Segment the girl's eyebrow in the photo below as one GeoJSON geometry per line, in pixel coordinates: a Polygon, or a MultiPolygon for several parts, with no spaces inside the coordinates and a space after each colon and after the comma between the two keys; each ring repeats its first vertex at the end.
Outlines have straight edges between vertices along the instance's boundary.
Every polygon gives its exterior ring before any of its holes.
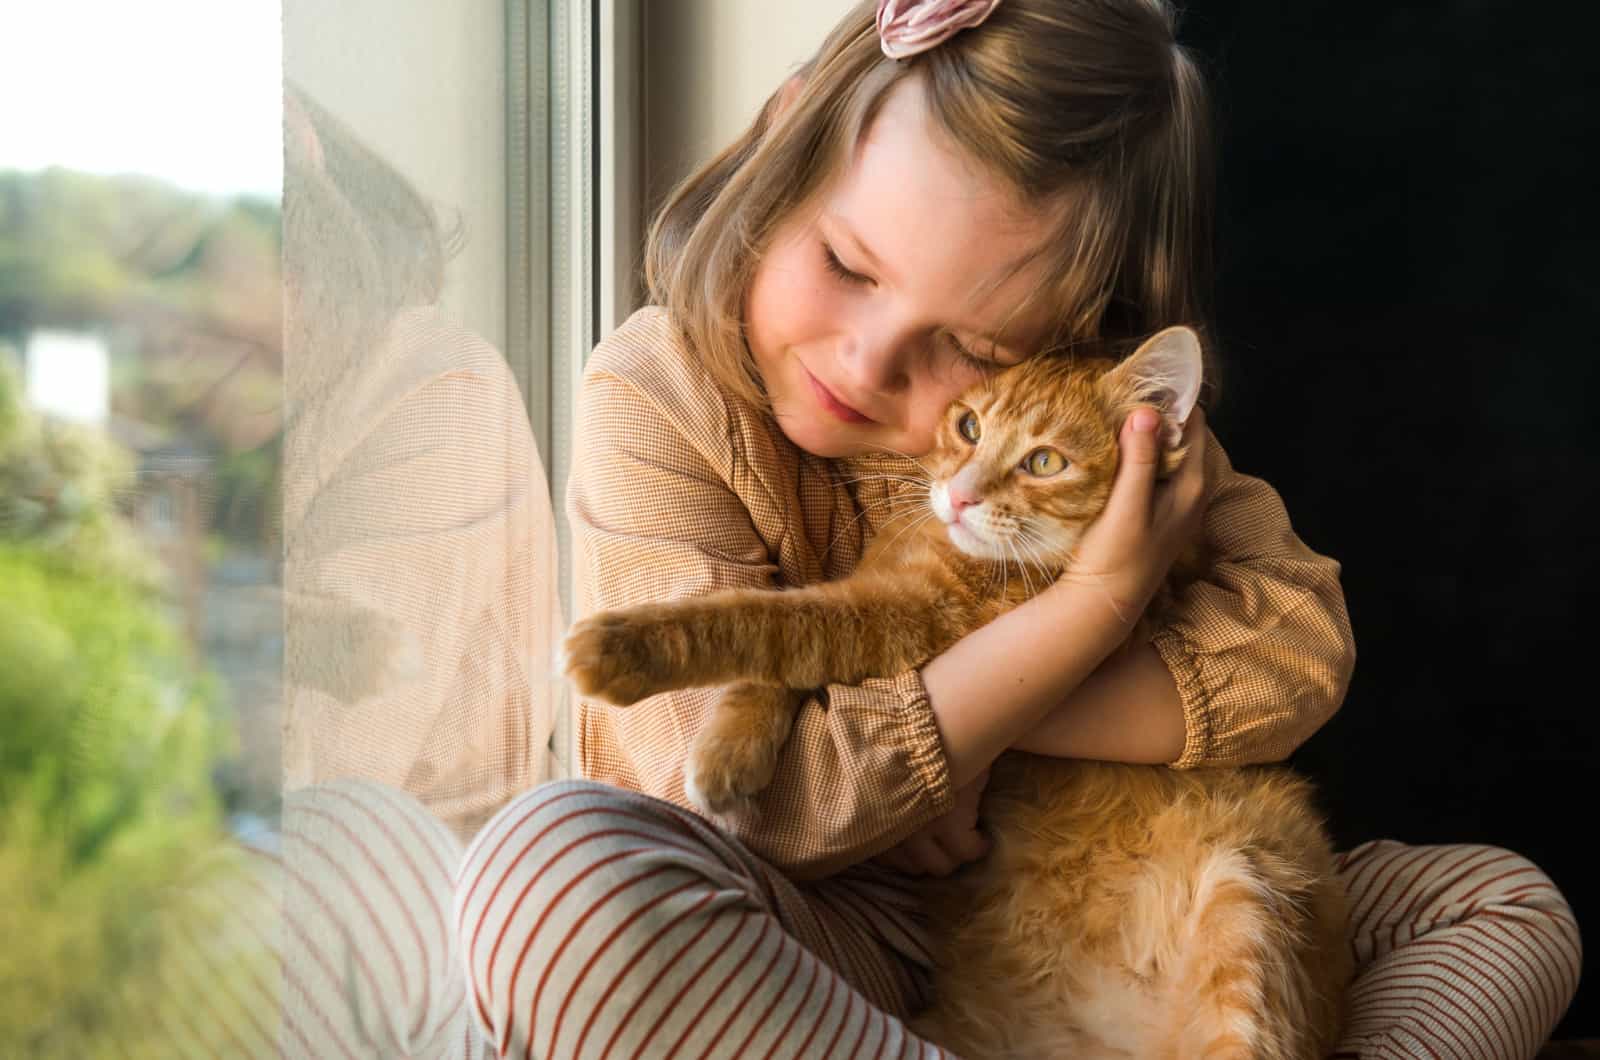
{"type": "MultiPolygon", "coordinates": [[[[821,214],[837,232],[848,240],[853,250],[861,256],[867,266],[894,285],[895,277],[842,217],[824,209],[821,214]]],[[[1029,252],[1000,270],[997,276],[986,283],[973,289],[989,294],[1037,257],[1035,252],[1029,252]]],[[[968,329],[995,352],[1006,352],[1019,359],[1023,356],[1005,346],[993,335],[981,329],[968,329]]]]}

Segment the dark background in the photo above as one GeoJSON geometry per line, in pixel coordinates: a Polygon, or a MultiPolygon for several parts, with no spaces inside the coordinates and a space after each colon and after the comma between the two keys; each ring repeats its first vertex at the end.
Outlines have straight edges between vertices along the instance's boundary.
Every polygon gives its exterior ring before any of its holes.
{"type": "MultiPolygon", "coordinates": [[[[1340,848],[1379,836],[1416,843],[1487,842],[1525,853],[1552,876],[1591,935],[1600,923],[1596,775],[1600,770],[1600,729],[1594,704],[1600,646],[1585,629],[1597,608],[1595,403],[1600,402],[1595,195],[1600,180],[1588,156],[1600,137],[1595,21],[1586,4],[1260,2],[1195,4],[1185,12],[1179,36],[1200,52],[1213,86],[1220,124],[1218,327],[1224,391],[1209,420],[1239,470],[1265,478],[1280,491],[1297,531],[1312,549],[1340,560],[1359,655],[1344,708],[1293,760],[1319,783],[1340,848]]],[[[1600,1037],[1600,990],[1587,978],[1556,1037],[1600,1037]]]]}

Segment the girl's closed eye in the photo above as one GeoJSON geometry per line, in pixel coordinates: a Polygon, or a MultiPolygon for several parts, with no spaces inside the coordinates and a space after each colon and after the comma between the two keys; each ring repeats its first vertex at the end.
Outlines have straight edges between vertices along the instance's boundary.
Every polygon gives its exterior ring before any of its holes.
{"type": "MultiPolygon", "coordinates": [[[[875,285],[875,281],[870,277],[855,271],[846,266],[826,240],[819,240],[826,268],[842,282],[852,286],[875,285]]],[[[964,366],[985,373],[998,370],[1002,365],[994,359],[982,356],[972,351],[951,333],[945,331],[944,340],[957,355],[964,366]]]]}
{"type": "Polygon", "coordinates": [[[838,257],[832,247],[825,241],[821,241],[825,264],[828,270],[843,282],[855,286],[874,284],[873,280],[867,276],[849,269],[838,257]]]}
{"type": "Polygon", "coordinates": [[[945,339],[958,356],[964,366],[983,373],[998,371],[1003,365],[992,357],[985,357],[973,352],[957,339],[953,334],[946,332],[945,339]]]}

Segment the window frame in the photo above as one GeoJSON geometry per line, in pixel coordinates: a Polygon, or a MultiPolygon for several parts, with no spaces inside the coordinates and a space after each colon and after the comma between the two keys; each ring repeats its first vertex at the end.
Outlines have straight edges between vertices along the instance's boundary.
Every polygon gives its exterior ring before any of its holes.
{"type": "MultiPolygon", "coordinates": [[[[507,309],[506,356],[522,389],[532,431],[547,474],[557,529],[562,608],[570,618],[574,602],[569,529],[563,511],[572,452],[575,404],[584,363],[599,336],[620,324],[637,302],[638,247],[641,235],[638,135],[640,108],[639,0],[506,0],[507,309]]],[[[552,674],[558,699],[551,748],[565,776],[575,772],[568,689],[552,674]]]]}

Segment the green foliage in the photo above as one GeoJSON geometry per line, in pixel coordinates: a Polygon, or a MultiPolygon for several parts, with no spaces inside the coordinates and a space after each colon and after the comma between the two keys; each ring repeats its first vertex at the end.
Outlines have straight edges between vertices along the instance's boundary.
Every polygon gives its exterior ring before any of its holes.
{"type": "MultiPolygon", "coordinates": [[[[174,438],[219,463],[234,452],[256,449],[277,433],[281,388],[280,209],[275,201],[253,197],[217,198],[198,195],[143,176],[104,177],[55,168],[34,172],[0,171],[0,341],[22,349],[33,331],[44,328],[94,332],[106,340],[113,358],[112,410],[159,438],[174,438]]],[[[261,526],[217,527],[247,543],[260,542],[261,526]]]]}
{"type": "MultiPolygon", "coordinates": [[[[35,174],[0,172],[0,341],[0,412],[0,941],[0,1056],[169,1056],[194,1023],[180,1008],[206,989],[243,997],[234,981],[276,982],[265,951],[235,945],[226,929],[238,924],[239,893],[262,894],[236,882],[256,866],[226,834],[212,771],[234,748],[219,709],[220,688],[198,663],[161,595],[159,568],[119,509],[119,499],[136,491],[135,462],[99,430],[46,420],[24,405],[16,354],[34,327],[91,328],[114,337],[132,377],[121,380],[112,405],[160,437],[178,437],[222,465],[228,515],[214,531],[256,540],[274,453],[219,430],[272,403],[277,389],[277,207],[266,200],[210,201],[143,178],[102,178],[55,169],[35,174]],[[235,346],[251,346],[253,360],[238,370],[235,346]]],[[[191,1055],[220,1055],[224,1042],[199,1035],[191,1055]]]]}
{"type": "Polygon", "coordinates": [[[0,543],[0,665],[0,718],[5,726],[0,755],[0,938],[0,1042],[26,1046],[26,1055],[91,1055],[135,1030],[127,999],[153,990],[173,939],[161,926],[183,910],[173,886],[220,837],[219,811],[209,772],[221,739],[208,705],[210,683],[196,671],[158,603],[136,587],[85,575],[36,547],[0,543]]]}
{"type": "Polygon", "coordinates": [[[103,435],[88,428],[46,421],[23,405],[20,380],[9,358],[0,358],[0,652],[0,940],[0,1056],[168,1055],[170,1028],[149,1018],[172,1005],[174,968],[184,960],[173,946],[202,914],[187,885],[194,864],[214,862],[223,837],[211,766],[226,746],[213,704],[218,690],[191,657],[157,591],[156,568],[116,509],[117,493],[133,484],[131,458],[103,435]]]}
{"type": "Polygon", "coordinates": [[[182,281],[203,278],[205,257],[217,241],[255,245],[268,260],[275,260],[280,239],[276,203],[248,196],[225,201],[203,197],[144,176],[104,177],[54,168],[35,173],[0,171],[0,334],[20,336],[35,326],[77,327],[101,324],[118,316],[133,298],[182,310],[219,292],[213,284],[185,285],[182,281]]]}

